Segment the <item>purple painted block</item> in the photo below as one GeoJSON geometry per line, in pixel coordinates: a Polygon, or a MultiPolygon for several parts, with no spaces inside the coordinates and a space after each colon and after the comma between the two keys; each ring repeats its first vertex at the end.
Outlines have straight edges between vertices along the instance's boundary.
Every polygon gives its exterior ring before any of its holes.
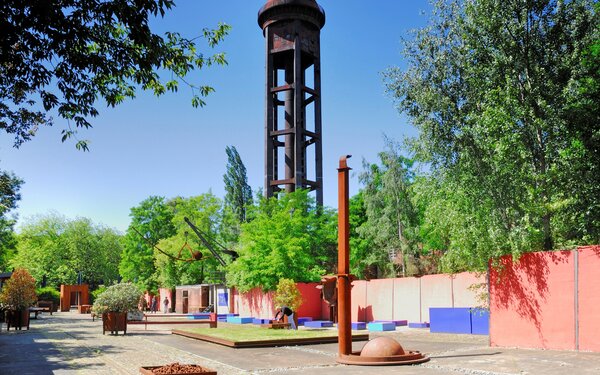
{"type": "Polygon", "coordinates": [[[471,315],[470,308],[430,308],[430,332],[435,333],[458,333],[471,334],[471,315]]]}
{"type": "Polygon", "coordinates": [[[396,326],[395,323],[391,322],[372,322],[367,324],[367,327],[369,331],[391,331],[395,330],[396,326]]]}
{"type": "Polygon", "coordinates": [[[333,322],[329,321],[308,321],[304,323],[305,328],[306,327],[314,328],[333,327],[333,322]]]}
{"type": "Polygon", "coordinates": [[[352,322],[351,325],[351,329],[354,330],[365,330],[366,328],[366,323],[364,322],[352,322]]]}
{"type": "Polygon", "coordinates": [[[408,324],[409,329],[410,328],[429,328],[430,326],[431,325],[427,322],[412,322],[408,324]]]}
{"type": "Polygon", "coordinates": [[[257,325],[268,324],[271,322],[271,319],[254,318],[252,321],[252,323],[257,325]]]}
{"type": "Polygon", "coordinates": [[[312,321],[312,318],[310,317],[299,317],[298,320],[298,324],[299,326],[303,326],[306,322],[311,321],[312,321]]]}
{"type": "Polygon", "coordinates": [[[484,309],[477,308],[473,308],[471,311],[471,334],[489,335],[489,311],[484,309]]]}

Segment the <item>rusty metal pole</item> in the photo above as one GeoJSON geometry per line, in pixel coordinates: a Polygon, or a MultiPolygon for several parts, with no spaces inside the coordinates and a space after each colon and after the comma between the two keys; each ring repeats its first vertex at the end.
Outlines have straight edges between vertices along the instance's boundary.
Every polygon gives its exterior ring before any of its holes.
{"type": "Polygon", "coordinates": [[[338,281],[338,326],[339,356],[350,354],[352,348],[351,325],[351,293],[349,262],[349,171],[352,169],[347,166],[347,160],[351,155],[341,156],[339,161],[338,176],[338,281]]]}

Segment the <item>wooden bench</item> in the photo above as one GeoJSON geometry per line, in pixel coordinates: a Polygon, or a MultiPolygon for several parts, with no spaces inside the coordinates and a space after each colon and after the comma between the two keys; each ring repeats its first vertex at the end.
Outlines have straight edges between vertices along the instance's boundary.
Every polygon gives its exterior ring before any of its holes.
{"type": "Polygon", "coordinates": [[[262,328],[275,329],[286,329],[290,328],[291,324],[290,323],[276,322],[271,322],[273,323],[266,324],[262,324],[261,326],[262,328]]]}
{"type": "Polygon", "coordinates": [[[54,307],[54,305],[52,301],[38,301],[37,306],[38,308],[43,309],[39,311],[42,312],[49,312],[51,316],[52,315],[54,307]]]}
{"type": "Polygon", "coordinates": [[[211,312],[209,320],[186,319],[188,320],[161,320],[155,321],[153,320],[149,321],[148,318],[150,317],[154,318],[155,317],[190,317],[186,314],[144,314],[144,320],[138,321],[134,321],[128,320],[126,324],[140,325],[144,325],[146,331],[148,323],[149,324],[208,324],[212,328],[217,328],[217,315],[211,312]]]}

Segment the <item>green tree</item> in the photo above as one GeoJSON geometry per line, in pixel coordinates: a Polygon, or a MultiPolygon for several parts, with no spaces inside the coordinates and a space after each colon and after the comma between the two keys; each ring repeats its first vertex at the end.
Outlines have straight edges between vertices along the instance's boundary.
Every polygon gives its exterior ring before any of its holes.
{"type": "MultiPolygon", "coordinates": [[[[169,200],[168,204],[174,212],[173,222],[176,232],[173,236],[161,240],[158,245],[159,248],[174,257],[190,258],[190,251],[200,251],[203,255],[201,260],[188,262],[176,260],[155,250],[156,264],[159,275],[159,281],[160,285],[173,288],[178,285],[183,285],[214,282],[219,283],[223,282],[219,275],[225,272],[222,267],[187,224],[184,220],[186,216],[199,229],[209,237],[209,241],[214,239],[220,243],[227,243],[226,239],[222,237],[224,217],[227,213],[223,209],[223,202],[211,193],[208,193],[188,198],[179,197],[169,200]]],[[[225,259],[229,258],[225,254],[219,253],[225,259]]]]}
{"type": "Polygon", "coordinates": [[[121,250],[120,241],[121,235],[114,230],[94,223],[85,217],[71,220],[57,214],[49,214],[34,218],[24,224],[18,237],[17,254],[11,262],[12,267],[27,268],[41,286],[44,279],[47,285],[56,288],[62,284],[73,284],[77,282],[78,272],[82,275],[83,282],[90,284],[92,288],[103,283],[109,284],[118,280],[118,268],[121,250]]]}
{"type": "MultiPolygon", "coordinates": [[[[181,81],[193,90],[192,106],[204,106],[203,98],[213,90],[211,86],[192,84],[187,76],[194,70],[215,64],[224,65],[226,61],[223,53],[206,56],[198,50],[197,38],[186,38],[175,32],[168,32],[163,36],[153,33],[148,25],[151,17],[162,16],[176,5],[172,0],[98,1],[71,0],[63,1],[33,1],[5,0],[0,7],[0,16],[3,33],[0,58],[0,128],[15,136],[15,147],[34,136],[39,125],[51,125],[53,121],[48,112],[54,109],[68,124],[62,132],[63,141],[74,134],[71,122],[77,127],[86,128],[91,126],[88,118],[98,116],[97,101],[101,100],[111,106],[116,106],[126,99],[135,97],[137,88],[152,91],[157,97],[168,91],[176,91],[181,81]],[[161,79],[159,71],[169,78],[161,79]]],[[[229,26],[220,23],[214,30],[204,28],[202,35],[210,47],[217,45],[229,31],[229,26]]],[[[77,148],[87,149],[86,141],[78,141],[77,148]]]]}
{"type": "Polygon", "coordinates": [[[253,204],[251,189],[247,181],[246,169],[237,150],[234,146],[227,146],[226,149],[228,160],[226,169],[227,169],[226,173],[223,177],[226,191],[225,201],[228,207],[230,207],[236,215],[240,223],[246,222],[246,215],[247,207],[253,204]]]}
{"type": "Polygon", "coordinates": [[[0,271],[4,271],[8,270],[8,264],[10,259],[14,254],[16,243],[16,239],[14,231],[15,217],[10,215],[10,211],[17,207],[17,203],[21,197],[19,191],[23,183],[23,181],[12,173],[5,171],[0,171],[0,271]]]}
{"type": "Polygon", "coordinates": [[[459,254],[463,265],[473,263],[466,258],[479,260],[469,266],[483,269],[492,253],[517,253],[599,240],[597,200],[598,182],[597,177],[586,180],[577,179],[577,189],[572,187],[573,167],[589,176],[599,170],[597,141],[600,122],[592,121],[598,112],[597,100],[593,103],[575,89],[578,82],[593,82],[597,74],[586,68],[586,55],[598,37],[598,13],[593,11],[592,1],[580,0],[566,2],[542,0],[474,0],[470,1],[437,1],[428,26],[416,31],[413,39],[406,40],[404,53],[408,62],[408,69],[392,68],[385,73],[387,88],[397,102],[399,110],[407,114],[419,131],[419,136],[410,143],[419,160],[431,163],[431,174],[453,205],[449,207],[439,201],[427,211],[441,221],[446,214],[463,220],[460,231],[451,233],[446,255],[459,254]],[[572,115],[579,107],[592,110],[584,117],[572,115]]]}
{"type": "Polygon", "coordinates": [[[310,197],[307,190],[298,190],[292,193],[280,193],[279,197],[264,198],[259,201],[258,206],[253,206],[252,220],[242,224],[240,239],[237,250],[241,256],[227,267],[227,283],[244,292],[259,286],[265,290],[275,290],[280,279],[287,278],[299,282],[318,281],[325,272],[332,271],[335,263],[335,255],[337,239],[337,222],[334,212],[329,209],[317,207],[314,198],[310,197]]]}
{"type": "Polygon", "coordinates": [[[130,213],[131,223],[123,239],[123,250],[119,267],[120,273],[124,280],[137,283],[143,290],[154,291],[158,289],[157,278],[158,274],[155,263],[155,251],[154,246],[158,244],[160,240],[173,236],[176,232],[173,222],[173,211],[167,204],[164,197],[152,196],[143,201],[137,206],[132,208],[130,213]]]}
{"type": "Polygon", "coordinates": [[[364,193],[361,189],[357,194],[351,197],[349,203],[349,214],[350,236],[349,242],[350,246],[350,266],[352,274],[360,278],[375,278],[377,273],[372,270],[375,263],[370,257],[373,253],[371,239],[364,236],[361,236],[359,232],[362,225],[366,223],[367,219],[367,212],[364,200],[364,193]]]}
{"type": "Polygon", "coordinates": [[[379,153],[381,165],[373,164],[363,161],[363,172],[359,175],[359,179],[365,186],[362,192],[367,220],[357,229],[361,236],[370,240],[372,247],[369,255],[363,262],[377,265],[381,274],[385,276],[407,275],[407,260],[418,252],[418,215],[411,198],[411,183],[414,178],[413,161],[400,154],[399,146],[390,140],[386,138],[386,150],[379,153]],[[395,263],[399,266],[398,270],[391,268],[395,263]]]}

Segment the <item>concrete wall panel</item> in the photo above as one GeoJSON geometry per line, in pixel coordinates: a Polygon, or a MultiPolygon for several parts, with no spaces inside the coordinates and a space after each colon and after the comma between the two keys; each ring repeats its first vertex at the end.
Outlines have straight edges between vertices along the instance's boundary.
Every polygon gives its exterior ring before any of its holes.
{"type": "Polygon", "coordinates": [[[452,283],[449,275],[443,274],[439,274],[437,275],[428,275],[421,277],[421,321],[425,322],[429,322],[429,307],[453,307],[452,302],[452,283]]]}
{"type": "Polygon", "coordinates": [[[368,282],[364,280],[356,280],[352,282],[351,297],[351,304],[352,308],[351,313],[351,322],[367,322],[367,314],[372,316],[372,312],[367,303],[367,286],[368,282]]]}
{"type": "Polygon", "coordinates": [[[372,279],[367,284],[367,305],[372,308],[372,314],[367,313],[366,316],[367,321],[378,320],[392,320],[393,316],[393,311],[394,301],[393,303],[394,294],[393,287],[394,283],[393,279],[372,279]]]}
{"type": "Polygon", "coordinates": [[[452,276],[452,283],[453,307],[474,307],[486,305],[488,301],[483,301],[476,296],[480,293],[484,299],[487,294],[487,286],[486,275],[478,275],[474,273],[464,272],[452,276]]]}
{"type": "Polygon", "coordinates": [[[492,270],[490,274],[491,315],[490,320],[490,341],[493,346],[513,346],[533,348],[568,350],[575,350],[574,315],[574,257],[571,251],[525,253],[518,262],[513,262],[511,257],[501,258],[502,271],[492,270]]]}
{"type": "Polygon", "coordinates": [[[393,289],[394,293],[393,298],[394,303],[393,310],[393,320],[407,320],[410,322],[421,322],[420,309],[420,282],[418,278],[410,277],[408,278],[399,278],[393,279],[393,289]]]}
{"type": "Polygon", "coordinates": [[[600,246],[589,246],[578,249],[579,255],[578,283],[579,289],[578,301],[579,307],[579,350],[594,351],[600,352],[600,246]]]}

